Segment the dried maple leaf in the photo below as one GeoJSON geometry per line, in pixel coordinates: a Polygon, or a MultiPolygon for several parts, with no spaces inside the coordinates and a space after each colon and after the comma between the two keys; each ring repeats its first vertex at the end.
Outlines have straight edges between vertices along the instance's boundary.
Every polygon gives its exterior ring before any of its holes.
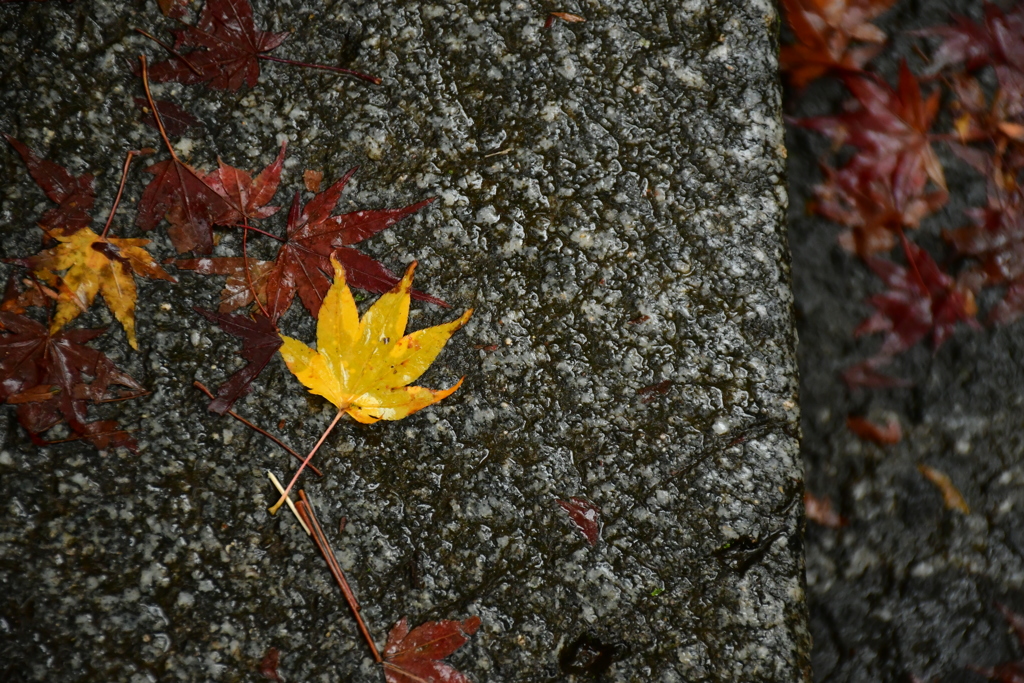
{"type": "Polygon", "coordinates": [[[1011,150],[1011,156],[1024,142],[1024,123],[1014,120],[1013,110],[1017,104],[1012,98],[1007,98],[1003,90],[997,90],[990,103],[977,79],[968,76],[960,75],[952,79],[952,89],[956,99],[951,105],[956,133],[962,143],[977,142],[989,142],[994,146],[996,157],[1001,157],[1011,150]]]}
{"type": "Polygon", "coordinates": [[[181,19],[187,14],[186,6],[189,0],[156,0],[161,11],[164,15],[172,18],[181,19]]]}
{"type": "Polygon", "coordinates": [[[948,200],[948,193],[942,190],[924,193],[924,183],[894,186],[892,173],[878,175],[870,169],[852,166],[839,171],[824,166],[826,182],[814,187],[815,199],[810,208],[815,212],[848,228],[839,235],[839,242],[845,249],[865,258],[880,252],[888,252],[895,246],[897,233],[904,228],[917,228],[923,218],[941,208],[948,200]]]}
{"type": "Polygon", "coordinates": [[[405,275],[393,289],[380,297],[361,318],[346,282],[346,270],[337,260],[332,259],[335,278],[321,309],[317,327],[317,351],[295,339],[282,335],[281,354],[292,373],[313,393],[322,396],[359,422],[370,424],[380,420],[399,420],[448,396],[461,386],[462,380],[444,391],[408,385],[423,374],[441,351],[449,338],[470,319],[472,308],[452,322],[405,334],[415,261],[407,270],[405,275]]]}
{"type": "Polygon", "coordinates": [[[390,631],[383,654],[383,664],[387,683],[469,683],[469,678],[441,660],[450,655],[469,640],[481,625],[480,617],[473,616],[463,621],[445,620],[421,624],[410,632],[407,618],[403,617],[390,631]]]}
{"type": "MultiPolygon", "coordinates": [[[[398,278],[377,261],[349,247],[387,228],[433,202],[433,198],[399,209],[367,210],[332,216],[332,212],[339,201],[344,188],[356,169],[352,169],[325,191],[315,196],[304,207],[300,207],[299,194],[295,195],[287,220],[287,240],[281,245],[266,284],[267,308],[271,318],[276,320],[288,310],[296,293],[313,316],[317,317],[324,297],[330,286],[330,259],[333,255],[345,266],[349,284],[373,292],[384,292],[394,286],[398,278]]],[[[445,306],[445,302],[420,292],[412,291],[413,298],[445,306]]]]}
{"type": "Polygon", "coordinates": [[[865,418],[857,416],[848,416],[846,423],[848,429],[861,439],[873,442],[882,445],[889,445],[897,443],[902,439],[902,432],[899,421],[891,415],[886,425],[880,425],[865,418]]]}
{"type": "Polygon", "coordinates": [[[195,311],[227,333],[240,338],[243,344],[241,354],[248,362],[246,366],[232,375],[217,391],[217,396],[208,407],[210,411],[223,415],[230,409],[235,401],[249,391],[253,380],[258,376],[283,344],[276,325],[263,315],[257,313],[251,318],[237,314],[233,315],[217,314],[194,306],[195,311]]]}
{"type": "Polygon", "coordinates": [[[933,347],[937,349],[953,332],[957,323],[961,321],[976,325],[974,318],[977,311],[973,293],[957,284],[950,276],[943,272],[924,250],[903,239],[903,245],[909,268],[904,268],[889,260],[871,257],[865,261],[890,289],[886,292],[872,296],[867,300],[876,311],[855,330],[855,336],[879,332],[886,333],[878,356],[891,356],[903,352],[931,334],[933,347]]]}
{"type": "Polygon", "coordinates": [[[263,677],[274,681],[278,683],[282,683],[282,680],[278,672],[280,653],[277,648],[269,647],[259,665],[259,672],[263,677]]]}
{"type": "Polygon", "coordinates": [[[837,148],[845,144],[857,147],[858,153],[851,162],[849,168],[863,169],[878,176],[892,175],[895,192],[905,192],[902,188],[922,186],[928,178],[945,191],[946,185],[941,164],[931,146],[929,132],[939,108],[940,94],[937,90],[925,100],[922,96],[919,83],[904,61],[901,65],[898,89],[894,90],[877,76],[849,75],[842,79],[858,102],[859,108],[838,115],[795,119],[794,123],[829,136],[837,148]]]}
{"type": "Polygon", "coordinates": [[[32,177],[49,198],[60,206],[47,211],[37,223],[45,230],[55,230],[69,233],[91,224],[92,219],[89,213],[95,201],[94,180],[92,175],[73,176],[66,169],[55,163],[41,158],[29,148],[11,136],[5,134],[4,137],[23,159],[32,177]]]}
{"type": "Polygon", "coordinates": [[[926,479],[937,487],[942,495],[945,507],[951,510],[955,510],[964,514],[970,514],[970,509],[961,493],[953,483],[949,476],[941,471],[923,464],[918,464],[918,470],[926,479]]]}
{"type": "MultiPolygon", "coordinates": [[[[183,134],[190,128],[200,126],[202,122],[173,102],[156,100],[154,103],[167,133],[171,136],[179,136],[183,134]]],[[[159,130],[156,119],[145,98],[132,98],[136,106],[143,114],[142,121],[151,128],[159,130]]]]}
{"type": "Polygon", "coordinates": [[[276,213],[280,208],[276,206],[266,206],[276,193],[280,180],[287,143],[282,141],[281,149],[277,158],[254,178],[249,173],[226,164],[218,158],[218,169],[205,177],[205,182],[224,200],[225,210],[213,219],[214,224],[225,225],[244,223],[251,219],[264,219],[276,213]]]}
{"type": "Polygon", "coordinates": [[[103,237],[87,227],[66,235],[56,230],[48,233],[59,245],[22,261],[43,281],[58,288],[57,310],[51,325],[51,332],[58,330],[90,307],[97,294],[102,294],[107,305],[124,328],[130,345],[138,350],[135,329],[134,312],[137,294],[134,275],[176,282],[153,259],[143,247],[150,240],[103,237]],[[67,271],[58,277],[57,271],[67,271]]]}
{"type": "Polygon", "coordinates": [[[599,541],[601,525],[599,508],[591,502],[577,497],[571,497],[568,501],[556,500],[559,506],[567,512],[572,523],[585,538],[592,547],[599,541]]]}
{"type": "Polygon", "coordinates": [[[787,22],[797,40],[796,44],[784,46],[780,52],[780,69],[788,74],[795,87],[802,88],[812,81],[830,72],[861,71],[866,63],[877,55],[886,39],[885,33],[869,22],[890,8],[896,0],[783,0],[787,22]],[[877,44],[866,46],[852,46],[853,40],[877,44]]]}
{"type": "Polygon", "coordinates": [[[18,405],[17,413],[19,421],[37,442],[44,443],[38,436],[64,419],[75,436],[89,441],[99,448],[123,446],[134,452],[137,448],[134,439],[118,427],[115,421],[87,421],[87,403],[131,398],[145,391],[133,378],[118,369],[103,353],[89,347],[84,343],[103,333],[103,329],[74,329],[51,333],[45,325],[21,315],[0,311],[0,399],[18,405]],[[125,395],[110,391],[111,384],[134,389],[134,394],[125,395]]]}
{"type": "Polygon", "coordinates": [[[877,356],[847,368],[840,374],[849,388],[903,388],[913,386],[911,381],[884,374],[880,368],[889,363],[892,358],[881,356],[877,356]]]}
{"type": "Polygon", "coordinates": [[[194,48],[185,54],[191,65],[177,58],[153,64],[150,77],[156,82],[173,81],[189,84],[205,82],[210,88],[236,90],[244,84],[254,88],[260,75],[260,59],[327,70],[354,76],[378,84],[381,79],[347,69],[302,63],[271,56],[266,54],[281,45],[290,34],[263,31],[256,28],[251,6],[248,0],[207,0],[196,24],[175,32],[175,49],[194,48]]]}

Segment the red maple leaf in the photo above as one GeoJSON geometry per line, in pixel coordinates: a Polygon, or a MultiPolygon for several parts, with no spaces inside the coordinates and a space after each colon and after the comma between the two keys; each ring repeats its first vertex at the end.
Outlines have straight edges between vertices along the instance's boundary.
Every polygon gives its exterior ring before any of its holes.
{"type": "Polygon", "coordinates": [[[92,175],[73,176],[63,167],[53,162],[41,158],[29,148],[11,136],[4,134],[5,138],[20,155],[28,168],[30,175],[51,200],[59,205],[55,208],[48,210],[37,223],[45,230],[52,231],[56,230],[64,234],[70,234],[91,224],[92,219],[89,213],[95,201],[94,180],[92,175]]]}
{"type": "Polygon", "coordinates": [[[937,91],[924,100],[918,81],[904,61],[901,65],[898,89],[894,90],[877,76],[849,75],[842,79],[856,99],[858,106],[851,111],[837,115],[795,119],[794,123],[829,136],[837,148],[847,143],[857,148],[858,153],[848,166],[881,176],[892,174],[895,192],[905,192],[904,187],[918,187],[929,178],[942,189],[946,189],[942,167],[931,145],[929,131],[939,108],[941,94],[937,91]]]}
{"type": "Polygon", "coordinates": [[[944,236],[954,247],[959,254],[977,260],[978,265],[967,270],[959,277],[961,284],[975,291],[984,286],[1009,284],[1006,294],[990,313],[990,322],[1006,324],[1018,318],[1024,311],[1024,189],[1014,186],[1008,188],[997,178],[990,177],[988,185],[988,206],[984,208],[971,208],[963,211],[973,224],[958,229],[944,232],[944,236]]]}
{"type": "Polygon", "coordinates": [[[1024,151],[1024,123],[1014,119],[1019,113],[1013,111],[1022,104],[1021,98],[1008,97],[1003,89],[997,90],[990,103],[980,83],[973,77],[960,75],[952,79],[952,89],[956,99],[951,105],[956,133],[962,143],[977,142],[988,142],[993,145],[996,157],[1001,157],[1010,149],[1011,157],[1018,156],[1024,151]]]}
{"type": "Polygon", "coordinates": [[[968,70],[973,70],[989,64],[1008,65],[1024,70],[1024,6],[1018,6],[1006,14],[994,4],[984,2],[984,24],[978,24],[965,16],[953,14],[953,25],[933,27],[911,32],[912,35],[941,38],[942,42],[933,55],[930,71],[935,72],[955,64],[964,63],[968,70]]]}
{"type": "Polygon", "coordinates": [[[582,498],[572,497],[567,501],[555,500],[569,515],[571,521],[592,547],[599,541],[601,525],[599,508],[593,503],[582,498]]]}
{"type": "Polygon", "coordinates": [[[879,175],[864,167],[850,166],[839,171],[823,166],[827,182],[813,187],[816,199],[809,207],[815,212],[848,228],[839,235],[839,242],[847,250],[866,258],[880,252],[888,252],[895,246],[897,233],[904,228],[916,229],[923,218],[937,210],[948,201],[948,192],[941,190],[925,193],[923,183],[894,186],[892,173],[879,175]]]}
{"type": "Polygon", "coordinates": [[[218,169],[205,177],[205,182],[224,200],[225,210],[212,220],[216,225],[228,225],[247,222],[251,219],[264,219],[276,213],[280,208],[276,206],[266,206],[276,193],[280,180],[287,143],[283,142],[278,157],[253,179],[249,173],[226,164],[218,158],[218,169]]]}
{"type": "Polygon", "coordinates": [[[223,415],[229,410],[237,399],[249,392],[251,384],[267,365],[282,344],[276,325],[262,314],[257,313],[251,318],[238,314],[231,315],[214,313],[195,306],[195,311],[224,331],[243,340],[240,355],[248,361],[247,365],[232,375],[217,391],[217,396],[208,407],[210,411],[223,415]]]}
{"type": "Polygon", "coordinates": [[[389,633],[383,654],[383,664],[387,683],[469,683],[469,678],[441,660],[450,655],[467,642],[470,636],[475,633],[481,624],[481,618],[474,616],[463,621],[445,620],[421,624],[410,632],[407,618],[403,617],[389,633]]]}
{"type": "Polygon", "coordinates": [[[934,349],[938,348],[953,332],[957,323],[961,321],[976,325],[974,318],[977,310],[973,293],[955,282],[953,278],[941,270],[927,252],[902,238],[904,250],[909,267],[905,268],[889,260],[871,257],[865,261],[890,289],[886,292],[872,296],[867,300],[876,311],[854,331],[855,336],[880,332],[886,334],[878,356],[893,356],[910,348],[930,334],[934,349]]]}
{"type": "Polygon", "coordinates": [[[248,0],[207,0],[196,24],[175,32],[176,38],[174,49],[195,48],[184,54],[189,62],[176,58],[154,64],[149,75],[154,82],[174,81],[188,84],[206,82],[211,88],[237,90],[244,83],[251,87],[256,85],[260,72],[260,59],[334,71],[350,75],[379,84],[381,79],[343,68],[308,64],[271,56],[266,54],[281,45],[288,36],[287,32],[275,33],[256,29],[251,6],[248,0]]]}
{"type": "MultiPolygon", "coordinates": [[[[351,286],[376,293],[390,290],[400,279],[377,261],[349,246],[376,234],[433,202],[433,198],[399,209],[366,210],[331,216],[344,188],[356,169],[352,169],[325,191],[316,195],[303,208],[297,191],[287,219],[287,234],[273,262],[248,260],[253,287],[241,288],[245,280],[245,268],[240,257],[180,260],[175,264],[180,268],[229,276],[228,287],[224,290],[220,312],[226,312],[254,301],[251,289],[255,289],[271,320],[276,321],[288,310],[296,294],[315,318],[330,286],[334,270],[329,261],[332,255],[345,267],[347,283],[351,286]]],[[[413,298],[447,307],[448,303],[417,290],[411,290],[413,298]]]]}
{"type": "Polygon", "coordinates": [[[144,170],[155,176],[147,185],[139,202],[135,224],[145,230],[153,230],[165,217],[171,225],[168,232],[174,246],[179,253],[196,250],[201,253],[209,253],[213,248],[212,226],[214,218],[225,213],[228,209],[223,200],[205,181],[203,173],[186,164],[179,159],[170,142],[157,107],[150,92],[148,70],[145,57],[140,57],[142,78],[147,100],[155,117],[158,129],[171,158],[152,165],[144,170]]]}
{"type": "Polygon", "coordinates": [[[880,44],[886,41],[886,34],[869,22],[889,9],[896,0],[783,0],[787,22],[797,40],[795,44],[782,47],[780,54],[780,69],[788,74],[794,87],[802,88],[812,81],[830,72],[859,71],[880,51],[880,44]],[[854,40],[875,45],[853,46],[854,40]]]}
{"type": "Polygon", "coordinates": [[[144,388],[128,375],[121,371],[101,352],[84,344],[103,333],[105,329],[82,329],[62,330],[50,335],[48,326],[21,315],[0,311],[0,378],[0,399],[18,406],[18,419],[36,442],[45,443],[38,436],[64,419],[75,436],[88,440],[98,448],[124,446],[135,453],[137,445],[130,435],[119,429],[115,421],[87,421],[87,403],[131,398],[144,392],[144,388]],[[131,388],[135,393],[126,395],[110,390],[111,384],[131,388]]]}

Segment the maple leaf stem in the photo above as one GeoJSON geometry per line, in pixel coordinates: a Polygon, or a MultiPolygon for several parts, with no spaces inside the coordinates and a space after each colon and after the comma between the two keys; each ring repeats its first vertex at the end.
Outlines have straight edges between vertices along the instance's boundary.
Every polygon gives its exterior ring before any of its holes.
{"type": "Polygon", "coordinates": [[[123,194],[124,189],[126,182],[128,169],[134,157],[142,153],[138,150],[130,150],[126,157],[122,171],[122,176],[118,190],[105,225],[100,235],[101,239],[106,237],[123,194]]]}
{"type": "Polygon", "coordinates": [[[243,268],[245,273],[246,281],[253,298],[265,318],[272,319],[264,305],[260,300],[258,293],[255,288],[252,280],[247,253],[247,238],[250,227],[248,224],[248,219],[244,217],[243,231],[242,250],[243,268]]]}
{"type": "Polygon", "coordinates": [[[189,69],[202,78],[203,74],[201,69],[197,67],[184,56],[169,45],[165,43],[149,33],[139,28],[134,28],[133,30],[151,40],[159,45],[172,55],[184,62],[189,69]]]}
{"type": "Polygon", "coordinates": [[[325,70],[352,76],[379,86],[382,82],[380,78],[357,71],[339,67],[307,63],[258,53],[257,58],[290,65],[325,70]]]}
{"type": "Polygon", "coordinates": [[[361,609],[349,584],[337,561],[335,554],[327,539],[316,517],[311,503],[306,495],[304,490],[300,490],[300,501],[296,503],[296,508],[306,524],[312,531],[312,537],[340,588],[351,610],[376,662],[380,664],[385,664],[370,634],[365,622],[361,616],[361,609]]]}
{"type": "Polygon", "coordinates": [[[332,421],[313,448],[303,461],[300,467],[291,480],[286,488],[284,493],[275,505],[270,508],[271,514],[275,514],[285,502],[288,494],[291,490],[304,469],[332,431],[344,413],[340,409],[332,421]]]}
{"type": "Polygon", "coordinates": [[[167,148],[173,159],[180,162],[170,142],[158,110],[152,96],[149,83],[147,61],[145,55],[140,55],[139,58],[141,63],[142,77],[146,97],[157,124],[159,132],[167,148]]]}
{"type": "Polygon", "coordinates": [[[271,238],[279,242],[283,243],[287,242],[287,240],[278,236],[251,225],[245,224],[217,224],[221,227],[233,227],[255,232],[271,238]]]}
{"type": "MultiPolygon", "coordinates": [[[[238,414],[232,410],[228,410],[227,414],[253,430],[269,439],[282,448],[301,462],[303,457],[276,437],[238,414]]],[[[204,385],[198,381],[194,381],[193,385],[207,396],[210,400],[215,400],[215,395],[204,385]]],[[[322,472],[311,464],[307,466],[318,476],[323,476],[322,472]]]]}

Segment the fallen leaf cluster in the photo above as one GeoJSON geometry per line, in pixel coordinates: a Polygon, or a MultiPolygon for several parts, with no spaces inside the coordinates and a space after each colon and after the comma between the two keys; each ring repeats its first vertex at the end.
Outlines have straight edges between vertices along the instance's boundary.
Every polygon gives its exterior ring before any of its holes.
{"type": "Polygon", "coordinates": [[[919,37],[938,40],[926,77],[941,73],[948,90],[946,118],[953,122],[949,133],[934,132],[944,99],[941,86],[924,95],[919,77],[903,61],[895,89],[867,69],[870,62],[832,51],[828,65],[813,36],[829,35],[836,45],[849,45],[851,39],[884,41],[885,36],[867,22],[893,3],[786,1],[787,17],[797,42],[784,50],[784,64],[795,86],[803,87],[820,76],[836,75],[853,97],[841,113],[790,120],[792,124],[826,135],[845,162],[839,169],[823,163],[824,181],[814,188],[810,210],[844,227],[838,239],[843,248],[859,257],[888,289],[867,299],[874,312],[855,330],[854,335],[883,334],[881,348],[872,356],[842,373],[850,387],[892,387],[906,384],[884,372],[892,359],[927,338],[937,350],[961,322],[977,328],[977,299],[985,287],[1001,287],[1002,299],[986,313],[991,324],[1008,324],[1024,313],[1024,4],[1006,12],[986,3],[982,23],[954,15],[952,24],[914,32],[919,37]],[[987,205],[966,211],[967,225],[942,233],[951,251],[950,267],[939,265],[934,256],[907,238],[931,216],[942,209],[949,199],[944,170],[936,147],[945,143],[954,154],[985,177],[989,188],[987,205]],[[899,245],[903,264],[886,256],[899,245]],[[993,79],[977,73],[989,68],[993,79]]]}
{"type": "MultiPolygon", "coordinates": [[[[289,36],[257,29],[248,0],[207,0],[195,22],[187,23],[188,5],[180,0],[160,0],[161,11],[184,24],[170,50],[172,57],[149,68],[144,57],[138,66],[146,98],[135,99],[146,123],[158,131],[168,156],[148,166],[133,227],[147,232],[163,227],[180,258],[159,263],[149,251],[147,238],[113,236],[114,219],[134,157],[154,150],[129,151],[115,202],[101,231],[93,230],[94,180],[91,175],[76,176],[10,136],[5,137],[54,206],[37,219],[42,244],[35,255],[7,260],[21,270],[10,276],[0,307],[0,399],[16,407],[17,417],[35,443],[50,443],[42,435],[63,422],[70,439],[85,439],[101,449],[121,446],[136,451],[137,443],[115,420],[90,418],[90,406],[140,396],[146,389],[91,345],[105,330],[68,327],[101,299],[123,328],[128,345],[137,350],[147,331],[136,326],[137,278],[177,282],[163,267],[172,262],[179,270],[226,277],[218,312],[196,308],[201,317],[242,341],[240,353],[248,364],[226,380],[212,397],[209,410],[242,421],[303,461],[282,496],[323,551],[328,546],[307,499],[297,507],[287,495],[330,431],[330,427],[305,459],[231,409],[279,350],[294,375],[311,391],[332,401],[339,410],[331,428],[346,414],[361,423],[401,419],[452,394],[462,382],[440,391],[410,385],[430,367],[451,336],[469,320],[472,310],[446,324],[405,334],[411,298],[447,308],[444,301],[412,288],[413,262],[401,278],[355,246],[431,204],[432,197],[402,208],[336,212],[354,168],[321,191],[322,172],[306,170],[302,180],[311,198],[296,190],[283,222],[270,224],[281,208],[271,203],[279,189],[287,149],[284,143],[273,163],[256,173],[221,161],[209,171],[180,159],[169,137],[201,123],[175,104],[152,98],[150,78],[232,90],[256,84],[262,59],[343,72],[376,83],[379,79],[340,68],[304,64],[266,55],[289,36]],[[317,322],[316,349],[281,333],[279,324],[296,299],[317,322]],[[224,231],[242,231],[240,255],[209,257],[224,231]],[[249,239],[274,240],[280,245],[272,260],[249,258],[249,239]],[[361,317],[349,286],[383,294],[361,317]]],[[[388,681],[469,681],[442,660],[461,646],[480,625],[480,620],[426,622],[411,630],[405,617],[391,632],[383,656],[376,649],[352,596],[350,605],[388,681]]],[[[279,652],[271,649],[259,668],[266,677],[278,679],[279,652]]],[[[338,568],[332,567],[344,589],[348,586],[338,568]]]]}
{"type": "MultiPolygon", "coordinates": [[[[881,53],[887,36],[872,23],[895,3],[856,1],[783,0],[792,43],[782,49],[781,65],[797,95],[822,76],[836,78],[851,96],[839,111],[812,117],[788,119],[792,125],[821,134],[831,142],[831,157],[820,161],[823,179],[813,190],[808,209],[841,227],[837,242],[879,280],[881,290],[866,299],[871,313],[853,330],[853,336],[881,338],[875,353],[841,372],[850,388],[900,388],[913,383],[888,373],[894,359],[926,340],[936,350],[962,326],[980,328],[978,302],[994,300],[985,290],[994,287],[999,298],[982,316],[989,324],[1008,325],[1024,312],[1024,2],[1006,10],[985,2],[979,20],[953,15],[950,24],[912,32],[925,43],[920,53],[926,64],[918,70],[901,61],[895,87],[871,69],[871,61],[881,53]],[[964,211],[962,227],[941,231],[944,253],[928,252],[916,236],[941,234],[928,224],[950,201],[946,178],[951,163],[962,173],[972,168],[987,184],[987,202],[964,211]]],[[[883,425],[852,414],[846,427],[859,438],[884,446],[899,442],[903,436],[898,420],[883,425]]],[[[921,463],[919,473],[937,488],[947,509],[968,514],[967,502],[947,474],[921,463]]],[[[804,503],[808,519],[826,527],[841,528],[846,522],[829,500],[808,493],[804,503]]]]}

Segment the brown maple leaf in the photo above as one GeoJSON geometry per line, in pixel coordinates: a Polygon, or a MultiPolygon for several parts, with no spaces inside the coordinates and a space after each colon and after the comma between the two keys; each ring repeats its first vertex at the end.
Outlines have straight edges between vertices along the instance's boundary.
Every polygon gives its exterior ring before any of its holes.
{"type": "Polygon", "coordinates": [[[848,166],[879,176],[892,175],[893,188],[916,187],[930,179],[945,191],[946,185],[941,163],[931,146],[929,131],[939,108],[941,94],[937,91],[926,99],[922,97],[919,83],[904,61],[901,65],[898,89],[894,90],[876,76],[853,75],[844,77],[843,81],[855,97],[860,107],[846,113],[793,120],[795,124],[823,133],[832,139],[836,149],[847,143],[859,151],[848,166]]]}
{"type": "Polygon", "coordinates": [[[154,82],[174,81],[188,84],[206,82],[210,88],[236,90],[244,84],[254,88],[260,75],[260,59],[344,73],[379,85],[381,79],[348,69],[297,62],[265,54],[281,45],[290,34],[264,31],[256,28],[251,6],[248,0],[207,0],[196,24],[175,32],[175,49],[194,48],[184,55],[189,62],[176,58],[154,64],[150,76],[154,82]]]}
{"type": "Polygon", "coordinates": [[[441,660],[453,653],[475,633],[481,624],[480,617],[473,616],[463,621],[446,620],[421,624],[410,632],[407,618],[403,617],[390,631],[383,654],[383,664],[387,683],[469,683],[469,678],[441,660]]]}
{"type": "Polygon", "coordinates": [[[11,136],[5,134],[4,137],[23,159],[32,177],[51,200],[59,205],[55,208],[48,210],[37,223],[45,230],[55,230],[65,233],[71,233],[92,223],[90,212],[95,200],[94,179],[92,175],[73,176],[63,167],[53,162],[41,158],[29,148],[11,136]]]}
{"type": "Polygon", "coordinates": [[[37,443],[46,443],[38,437],[64,419],[75,436],[88,440],[98,448],[122,446],[136,452],[136,443],[129,434],[118,428],[116,421],[87,421],[87,404],[134,397],[145,393],[143,387],[131,377],[117,368],[111,360],[101,352],[86,346],[86,342],[102,334],[105,329],[73,329],[51,333],[45,325],[21,315],[0,311],[0,400],[18,405],[17,413],[19,421],[37,443]],[[112,384],[130,388],[134,393],[124,394],[110,390],[112,384]]]}
{"type": "Polygon", "coordinates": [[[780,69],[787,73],[795,88],[803,88],[810,82],[830,72],[861,71],[866,63],[877,55],[886,39],[885,33],[869,22],[889,9],[896,0],[783,0],[787,22],[797,40],[795,44],[783,46],[780,52],[780,69]],[[875,44],[864,46],[854,45],[854,41],[875,44]]]}

